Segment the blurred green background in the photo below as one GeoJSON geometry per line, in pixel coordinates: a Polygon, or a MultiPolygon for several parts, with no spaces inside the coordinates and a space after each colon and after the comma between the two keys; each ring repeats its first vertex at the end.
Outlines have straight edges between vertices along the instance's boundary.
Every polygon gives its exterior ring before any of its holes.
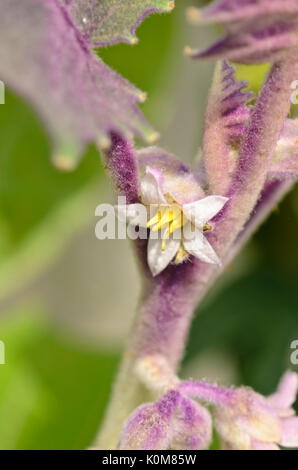
{"type": "MultiPolygon", "coordinates": [[[[50,144],[37,116],[26,102],[7,89],[5,106],[0,106],[0,339],[5,344],[6,364],[0,366],[0,449],[80,449],[90,445],[102,418],[125,339],[133,316],[139,290],[139,282],[128,242],[114,241],[97,241],[94,234],[95,220],[94,211],[98,203],[110,201],[114,198],[96,150],[91,146],[78,168],[70,174],[61,173],[52,166],[50,160],[50,144]]],[[[298,262],[298,192],[297,188],[284,201],[211,293],[197,313],[191,332],[182,371],[185,376],[202,376],[228,383],[245,383],[264,393],[272,392],[282,372],[290,366],[290,343],[298,337],[298,293],[297,284],[298,262]]],[[[217,31],[210,29],[201,31],[185,23],[184,7],[192,2],[178,2],[172,15],[152,16],[138,30],[139,44],[135,46],[120,45],[98,51],[103,59],[149,95],[143,109],[148,118],[162,134],[161,144],[188,162],[197,153],[202,133],[204,107],[213,69],[213,64],[192,62],[184,58],[182,52],[185,44],[202,45],[209,43],[217,31]]],[[[257,92],[267,67],[238,67],[238,77],[249,80],[251,87],[257,92]]]]}

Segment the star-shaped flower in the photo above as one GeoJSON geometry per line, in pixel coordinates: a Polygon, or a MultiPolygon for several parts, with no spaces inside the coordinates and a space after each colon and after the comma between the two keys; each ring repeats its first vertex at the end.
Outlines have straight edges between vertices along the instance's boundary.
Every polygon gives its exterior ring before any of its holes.
{"type": "Polygon", "coordinates": [[[220,260],[204,234],[213,228],[208,222],[214,218],[222,209],[228,198],[216,195],[206,196],[198,184],[196,186],[186,178],[176,179],[163,173],[160,169],[147,166],[140,183],[140,200],[147,210],[150,219],[142,222],[138,216],[140,212],[140,204],[121,205],[117,206],[117,215],[121,220],[125,220],[132,226],[140,226],[149,228],[150,232],[147,251],[148,265],[154,277],[165,269],[173,259],[176,264],[181,263],[188,255],[192,255],[205,263],[220,264],[220,260]],[[193,202],[185,203],[186,196],[192,200],[195,194],[196,198],[193,202]]]}

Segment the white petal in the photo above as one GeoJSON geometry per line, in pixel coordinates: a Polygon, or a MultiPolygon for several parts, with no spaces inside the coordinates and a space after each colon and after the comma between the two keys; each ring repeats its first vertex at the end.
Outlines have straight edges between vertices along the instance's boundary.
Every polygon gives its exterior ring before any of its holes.
{"type": "Polygon", "coordinates": [[[141,180],[140,188],[142,201],[145,205],[166,203],[166,200],[163,194],[162,189],[162,178],[163,178],[161,170],[154,168],[147,167],[145,176],[141,180]]]}
{"type": "Polygon", "coordinates": [[[202,229],[207,222],[212,219],[215,215],[219,213],[224,206],[228,200],[228,198],[220,196],[206,196],[208,197],[199,200],[195,202],[183,205],[183,212],[190,221],[191,219],[197,227],[202,229]]]}
{"type": "Polygon", "coordinates": [[[162,251],[162,238],[163,232],[158,232],[159,238],[155,240],[152,235],[154,233],[156,237],[156,232],[150,232],[150,237],[148,242],[147,255],[148,264],[152,274],[154,276],[158,275],[161,272],[167,267],[177,253],[181,242],[181,240],[175,240],[171,237],[167,240],[164,251],[162,251]]]}
{"type": "Polygon", "coordinates": [[[221,262],[216,253],[206,238],[200,230],[196,228],[194,236],[192,240],[183,239],[183,244],[186,251],[190,254],[196,257],[202,261],[206,263],[217,264],[221,265],[221,262]]]}
{"type": "Polygon", "coordinates": [[[147,212],[146,208],[143,204],[137,203],[136,204],[124,205],[118,205],[114,207],[116,215],[120,222],[123,222],[134,226],[147,227],[147,212]]]}

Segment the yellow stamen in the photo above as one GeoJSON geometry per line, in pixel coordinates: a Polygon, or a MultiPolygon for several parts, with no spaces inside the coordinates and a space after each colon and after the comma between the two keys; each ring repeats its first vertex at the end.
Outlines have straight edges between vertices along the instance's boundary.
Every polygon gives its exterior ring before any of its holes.
{"type": "Polygon", "coordinates": [[[182,212],[177,218],[173,220],[174,221],[170,224],[169,231],[171,235],[175,230],[176,230],[180,228],[184,225],[186,221],[184,217],[182,212]]]}
{"type": "Polygon", "coordinates": [[[153,225],[154,225],[160,222],[162,215],[162,214],[161,210],[158,210],[157,214],[150,219],[147,224],[147,228],[149,228],[153,225]]]}
{"type": "Polygon", "coordinates": [[[162,229],[166,229],[164,234],[162,240],[161,250],[165,252],[167,240],[174,231],[184,226],[188,219],[185,218],[181,209],[177,204],[167,206],[160,206],[160,208],[155,215],[151,218],[147,224],[147,228],[150,228],[154,233],[162,229]]]}
{"type": "Polygon", "coordinates": [[[174,213],[172,208],[166,208],[166,209],[162,215],[162,216],[160,219],[152,228],[153,231],[157,231],[169,224],[173,219],[174,217],[174,213]]]}
{"type": "Polygon", "coordinates": [[[162,243],[161,250],[164,251],[165,251],[166,246],[166,242],[170,234],[169,235],[169,230],[167,230],[163,238],[162,243]]]}
{"type": "Polygon", "coordinates": [[[158,223],[155,224],[152,228],[153,231],[157,231],[169,225],[170,223],[179,218],[180,220],[181,216],[181,209],[177,206],[169,206],[163,213],[161,218],[158,223]]]}
{"type": "Polygon", "coordinates": [[[169,222],[169,227],[166,231],[163,237],[162,247],[161,248],[163,252],[165,250],[166,242],[170,235],[176,230],[182,227],[185,223],[185,217],[184,219],[183,214],[179,209],[179,212],[174,219],[169,222]]]}
{"type": "Polygon", "coordinates": [[[203,232],[209,231],[212,230],[213,227],[208,223],[206,223],[203,228],[203,232]]]}

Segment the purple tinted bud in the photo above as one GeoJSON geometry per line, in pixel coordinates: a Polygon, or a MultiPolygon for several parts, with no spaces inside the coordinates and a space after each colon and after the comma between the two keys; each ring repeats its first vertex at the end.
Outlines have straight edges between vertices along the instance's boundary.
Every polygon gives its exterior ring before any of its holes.
{"type": "Polygon", "coordinates": [[[278,445],[286,447],[296,447],[298,443],[298,418],[291,407],[295,402],[298,389],[298,377],[297,373],[287,372],[281,381],[277,393],[267,398],[248,388],[230,389],[220,387],[203,382],[184,382],[178,387],[181,392],[213,404],[214,408],[214,421],[216,429],[221,439],[223,448],[227,449],[244,450],[279,449],[278,445]]]}
{"type": "Polygon", "coordinates": [[[167,449],[171,440],[170,420],[161,416],[155,403],[142,405],[136,409],[125,424],[122,434],[119,447],[122,450],[160,450],[167,449]]]}
{"type": "Polygon", "coordinates": [[[183,397],[180,404],[179,408],[177,409],[174,424],[174,437],[172,445],[173,449],[190,450],[201,450],[208,449],[211,443],[212,437],[212,419],[208,410],[199,404],[189,398],[183,397]]]}
{"type": "Polygon", "coordinates": [[[212,436],[212,423],[211,416],[207,409],[173,389],[169,391],[157,402],[142,405],[134,411],[125,424],[123,429],[119,448],[130,450],[166,450],[170,447],[176,449],[206,449],[210,444],[212,436]]]}

